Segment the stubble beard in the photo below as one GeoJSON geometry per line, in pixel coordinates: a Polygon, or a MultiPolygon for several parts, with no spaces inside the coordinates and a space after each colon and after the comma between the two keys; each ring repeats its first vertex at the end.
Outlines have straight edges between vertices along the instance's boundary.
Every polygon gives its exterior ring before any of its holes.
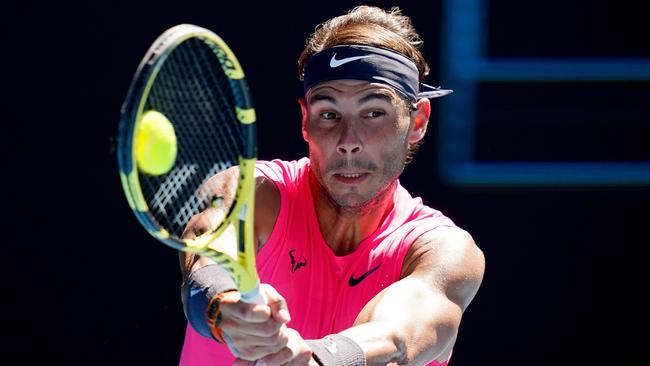
{"type": "MultiPolygon", "coordinates": [[[[401,156],[397,157],[389,153],[381,157],[385,163],[379,186],[375,191],[369,194],[369,197],[363,197],[363,202],[352,202],[344,197],[338,197],[333,194],[323,180],[324,175],[320,168],[319,160],[314,155],[310,153],[311,166],[313,170],[313,173],[330,203],[341,215],[348,216],[356,216],[366,214],[389,198],[387,196],[393,193],[399,177],[403,171],[408,157],[405,149],[401,156]]],[[[380,169],[374,163],[367,163],[354,159],[335,162],[325,167],[325,174],[333,170],[345,168],[356,168],[375,172],[380,169]]],[[[352,193],[356,193],[356,188],[352,188],[352,193]]]]}

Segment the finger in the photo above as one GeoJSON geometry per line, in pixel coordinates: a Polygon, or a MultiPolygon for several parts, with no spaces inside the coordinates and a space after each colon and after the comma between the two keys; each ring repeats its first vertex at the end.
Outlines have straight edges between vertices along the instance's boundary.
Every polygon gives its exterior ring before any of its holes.
{"type": "Polygon", "coordinates": [[[249,322],[236,318],[222,317],[220,327],[224,333],[233,334],[242,334],[248,336],[254,336],[270,338],[278,336],[278,335],[284,324],[276,321],[270,317],[266,322],[258,323],[249,322]]]}
{"type": "Polygon", "coordinates": [[[232,340],[228,335],[224,334],[224,338],[228,347],[235,358],[240,359],[243,361],[253,361],[257,360],[274,353],[278,352],[278,350],[285,348],[281,345],[265,346],[248,345],[238,344],[232,340]]]}
{"type": "Polygon", "coordinates": [[[247,360],[255,360],[276,352],[286,347],[289,340],[288,335],[284,332],[278,332],[274,335],[270,337],[253,336],[243,333],[241,329],[235,329],[232,332],[223,330],[223,336],[231,351],[237,357],[247,360]]]}
{"type": "Polygon", "coordinates": [[[269,306],[265,305],[249,304],[239,301],[235,302],[222,302],[220,306],[221,312],[223,317],[234,318],[245,322],[256,323],[261,323],[267,321],[271,316],[271,310],[269,306]]]}
{"type": "Polygon", "coordinates": [[[258,359],[257,365],[267,366],[290,365],[298,365],[302,366],[307,364],[312,357],[312,353],[308,346],[295,330],[287,328],[284,333],[287,335],[288,339],[286,346],[276,352],[273,353],[258,359]]]}
{"type": "Polygon", "coordinates": [[[225,341],[225,342],[232,354],[235,358],[239,358],[240,354],[240,353],[233,343],[230,337],[225,333],[223,333],[223,338],[225,341]]]}
{"type": "Polygon", "coordinates": [[[288,323],[291,319],[286,301],[273,287],[262,283],[268,302],[271,312],[271,316],[278,321],[284,323],[288,323]]]}
{"type": "Polygon", "coordinates": [[[285,347],[278,349],[274,347],[254,347],[252,348],[244,348],[239,350],[239,358],[247,360],[258,360],[257,362],[256,365],[264,365],[264,361],[260,362],[259,360],[262,360],[266,359],[272,355],[276,355],[282,352],[286,352],[288,350],[289,352],[281,357],[281,362],[273,364],[276,365],[281,365],[292,359],[291,352],[288,348],[285,347]]]}
{"type": "Polygon", "coordinates": [[[268,347],[275,348],[275,352],[276,351],[287,345],[287,337],[282,335],[278,332],[272,336],[260,336],[247,334],[240,332],[232,333],[229,334],[230,339],[238,348],[247,347],[268,347]]]}

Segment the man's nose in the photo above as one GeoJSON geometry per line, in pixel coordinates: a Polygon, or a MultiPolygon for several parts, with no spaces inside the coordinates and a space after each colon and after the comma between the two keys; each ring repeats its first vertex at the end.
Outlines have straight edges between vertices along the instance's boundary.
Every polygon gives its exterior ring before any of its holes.
{"type": "Polygon", "coordinates": [[[342,129],[338,144],[337,145],[337,152],[342,155],[352,154],[356,154],[360,153],[363,149],[363,145],[352,123],[348,122],[342,122],[342,129]]]}

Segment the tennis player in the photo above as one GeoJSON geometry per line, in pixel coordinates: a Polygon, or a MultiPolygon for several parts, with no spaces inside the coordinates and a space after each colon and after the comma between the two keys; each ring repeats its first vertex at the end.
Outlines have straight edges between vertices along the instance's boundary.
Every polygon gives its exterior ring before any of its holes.
{"type": "MultiPolygon", "coordinates": [[[[243,304],[226,272],[209,259],[182,253],[184,309],[189,320],[180,365],[332,365],[446,365],[450,359],[463,313],[479,289],[484,271],[484,256],[469,234],[437,210],[423,204],[420,198],[414,198],[400,185],[399,176],[425,134],[430,116],[430,100],[452,92],[423,84],[429,69],[419,49],[421,41],[410,20],[396,7],[389,11],[362,5],[317,27],[299,58],[299,70],[304,83],[304,99],[300,99],[303,138],[309,145],[309,157],[293,161],[259,161],[257,167],[255,226],[258,247],[257,266],[268,305],[243,304]]],[[[210,226],[210,212],[195,216],[187,227],[186,236],[198,235],[210,226]]],[[[234,171],[215,178],[227,180],[234,171]]]]}

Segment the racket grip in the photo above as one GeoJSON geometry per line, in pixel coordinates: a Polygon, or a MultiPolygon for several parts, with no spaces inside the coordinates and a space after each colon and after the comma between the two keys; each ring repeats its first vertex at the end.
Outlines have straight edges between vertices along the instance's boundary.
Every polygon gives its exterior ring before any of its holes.
{"type": "Polygon", "coordinates": [[[267,300],[260,287],[260,284],[258,283],[255,288],[247,292],[241,292],[241,301],[252,304],[267,304],[267,300]]]}

